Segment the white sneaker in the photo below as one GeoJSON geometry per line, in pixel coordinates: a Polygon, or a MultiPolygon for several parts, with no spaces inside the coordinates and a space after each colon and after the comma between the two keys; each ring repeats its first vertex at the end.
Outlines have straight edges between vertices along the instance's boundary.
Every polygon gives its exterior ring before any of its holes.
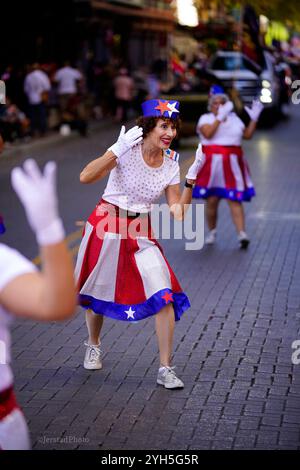
{"type": "Polygon", "coordinates": [[[240,245],[240,249],[247,249],[250,242],[250,241],[247,235],[244,231],[240,231],[238,235],[238,240],[240,245]]]}
{"type": "Polygon", "coordinates": [[[102,362],[101,358],[102,352],[99,348],[100,344],[96,345],[90,345],[86,342],[84,343],[87,347],[84,360],[84,368],[90,370],[97,370],[102,369],[102,362]]]}
{"type": "Polygon", "coordinates": [[[215,243],[216,237],[216,229],[213,229],[209,231],[208,235],[207,235],[205,240],[205,244],[209,245],[213,245],[215,243]]]}
{"type": "Polygon", "coordinates": [[[166,388],[169,389],[183,388],[184,387],[184,383],[177,377],[174,371],[174,367],[161,367],[158,372],[157,380],[157,384],[162,385],[166,388]]]}

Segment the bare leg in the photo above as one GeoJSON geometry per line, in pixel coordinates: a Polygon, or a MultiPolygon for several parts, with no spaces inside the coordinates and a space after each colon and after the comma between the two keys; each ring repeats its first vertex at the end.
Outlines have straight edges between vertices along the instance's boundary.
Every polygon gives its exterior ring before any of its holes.
{"type": "Polygon", "coordinates": [[[243,206],[241,202],[229,200],[228,201],[231,213],[232,219],[236,227],[238,234],[242,231],[244,232],[245,230],[245,219],[243,206]]]}
{"type": "Polygon", "coordinates": [[[169,367],[171,362],[171,358],[173,346],[173,341],[175,321],[173,306],[172,304],[168,304],[167,306],[162,309],[159,313],[155,315],[156,328],[156,332],[158,341],[160,360],[160,365],[162,366],[169,367]]]}
{"type": "Polygon", "coordinates": [[[87,309],[85,319],[86,317],[86,322],[89,335],[88,343],[91,345],[98,345],[100,341],[100,333],[102,328],[103,322],[103,315],[100,314],[96,314],[92,311],[87,309]]]}
{"type": "Polygon", "coordinates": [[[207,224],[210,231],[216,228],[217,222],[217,215],[218,207],[220,200],[221,199],[215,196],[211,196],[207,198],[206,211],[207,224]]]}

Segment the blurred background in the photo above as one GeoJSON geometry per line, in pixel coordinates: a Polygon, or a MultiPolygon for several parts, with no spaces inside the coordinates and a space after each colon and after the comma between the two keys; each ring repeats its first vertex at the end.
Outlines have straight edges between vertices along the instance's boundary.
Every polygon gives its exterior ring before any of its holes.
{"type": "Polygon", "coordinates": [[[0,95],[0,131],[5,147],[45,136],[49,131],[67,135],[73,130],[86,137],[89,123],[109,117],[117,122],[132,118],[139,113],[140,103],[147,98],[162,96],[181,100],[183,125],[182,136],[195,134],[195,124],[200,114],[206,110],[208,90],[213,83],[222,84],[231,97],[239,114],[243,117],[243,106],[258,97],[264,104],[265,110],[261,118],[261,124],[272,125],[287,114],[292,92],[292,84],[300,76],[300,13],[295,2],[255,0],[246,2],[219,0],[65,0],[61,2],[6,2],[2,10],[0,61],[0,76],[6,92],[6,103],[0,95]]]}

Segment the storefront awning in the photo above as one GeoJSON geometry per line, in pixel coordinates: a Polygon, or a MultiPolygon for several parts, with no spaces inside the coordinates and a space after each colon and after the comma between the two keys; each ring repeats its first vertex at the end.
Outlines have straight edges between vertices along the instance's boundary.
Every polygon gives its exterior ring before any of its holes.
{"type": "Polygon", "coordinates": [[[172,10],[167,10],[155,8],[136,8],[123,5],[107,4],[109,3],[99,0],[91,0],[91,7],[96,10],[101,10],[110,12],[119,15],[152,19],[159,21],[175,24],[176,21],[175,16],[172,10]]]}

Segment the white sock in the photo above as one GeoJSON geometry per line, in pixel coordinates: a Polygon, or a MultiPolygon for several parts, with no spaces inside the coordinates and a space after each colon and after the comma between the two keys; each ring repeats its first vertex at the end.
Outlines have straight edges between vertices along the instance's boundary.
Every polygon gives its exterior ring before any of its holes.
{"type": "Polygon", "coordinates": [[[95,347],[100,347],[101,342],[100,341],[96,344],[91,344],[88,342],[85,343],[86,346],[95,347]]]}
{"type": "Polygon", "coordinates": [[[248,239],[248,237],[246,233],[247,232],[241,231],[240,231],[238,235],[239,239],[248,239]]]}

